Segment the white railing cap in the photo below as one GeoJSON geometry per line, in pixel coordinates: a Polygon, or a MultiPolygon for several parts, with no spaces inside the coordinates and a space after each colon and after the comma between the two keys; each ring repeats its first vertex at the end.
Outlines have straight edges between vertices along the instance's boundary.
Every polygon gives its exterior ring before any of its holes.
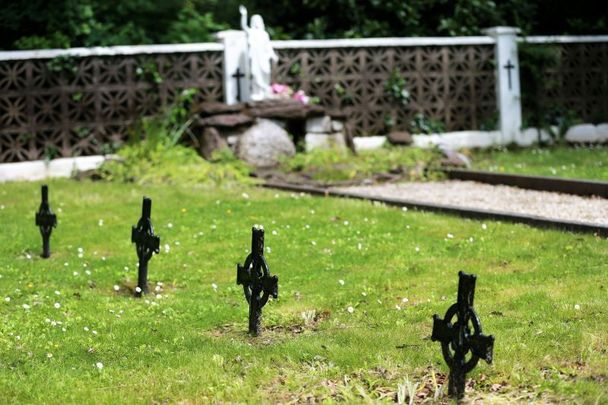
{"type": "MultiPolygon", "coordinates": [[[[278,40],[272,41],[273,47],[277,49],[345,48],[376,47],[443,46],[474,45],[490,45],[495,44],[495,40],[492,36],[511,33],[518,28],[508,27],[494,27],[485,31],[489,36],[433,37],[402,37],[310,40],[278,40]]],[[[0,61],[13,60],[48,59],[63,56],[77,57],[134,55],[151,54],[163,54],[197,52],[218,51],[224,51],[224,45],[220,43],[189,43],[183,44],[141,45],[79,48],[30,50],[24,51],[0,51],[0,61]]],[[[531,36],[518,38],[518,40],[533,43],[595,43],[608,42],[608,35],[600,35],[596,36],[531,36]]]]}
{"type": "Polygon", "coordinates": [[[546,44],[555,43],[595,43],[608,42],[608,35],[594,35],[592,36],[588,35],[584,36],[579,36],[526,36],[520,38],[520,41],[525,42],[541,44],[546,43],[546,44]]]}
{"type": "Polygon", "coordinates": [[[129,55],[152,54],[177,53],[215,51],[223,51],[223,45],[218,43],[191,43],[187,44],[171,44],[149,45],[116,46],[104,47],[77,48],[32,50],[22,51],[0,51],[0,60],[50,59],[62,56],[78,57],[101,56],[114,56],[129,55]]]}
{"type": "Polygon", "coordinates": [[[289,49],[332,48],[383,47],[422,46],[439,46],[462,45],[490,45],[495,43],[494,39],[486,36],[464,36],[462,37],[398,37],[376,38],[342,39],[306,40],[288,40],[284,41],[278,40],[272,42],[273,47],[277,49],[289,49]]]}

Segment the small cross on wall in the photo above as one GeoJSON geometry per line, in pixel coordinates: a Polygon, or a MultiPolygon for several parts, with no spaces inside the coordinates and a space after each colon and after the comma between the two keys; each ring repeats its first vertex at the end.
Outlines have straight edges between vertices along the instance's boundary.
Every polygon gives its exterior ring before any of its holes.
{"type": "Polygon", "coordinates": [[[515,65],[513,65],[510,59],[506,62],[508,63],[502,67],[505,69],[507,69],[508,75],[508,80],[509,90],[513,89],[512,88],[512,85],[511,70],[515,68],[515,65]]]}
{"type": "Polygon", "coordinates": [[[242,77],[243,78],[246,76],[240,71],[240,67],[238,67],[235,72],[231,77],[235,78],[237,83],[237,91],[236,100],[241,103],[241,87],[240,82],[242,77]]]}

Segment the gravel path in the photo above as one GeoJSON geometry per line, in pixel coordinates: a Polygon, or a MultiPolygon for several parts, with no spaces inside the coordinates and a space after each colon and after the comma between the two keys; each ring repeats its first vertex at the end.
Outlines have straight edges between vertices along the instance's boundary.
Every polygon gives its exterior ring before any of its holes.
{"type": "Polygon", "coordinates": [[[337,188],[336,190],[346,191],[376,197],[398,198],[406,200],[443,205],[451,205],[463,207],[537,216],[554,220],[564,220],[582,222],[597,225],[608,225],[608,199],[592,198],[550,192],[527,190],[513,187],[498,185],[491,185],[467,181],[444,181],[442,182],[418,182],[337,188]]]}

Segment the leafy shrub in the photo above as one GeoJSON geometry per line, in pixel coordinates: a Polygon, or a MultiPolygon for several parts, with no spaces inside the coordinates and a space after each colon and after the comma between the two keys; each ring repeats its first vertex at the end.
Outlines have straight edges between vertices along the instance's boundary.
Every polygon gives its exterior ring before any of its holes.
{"type": "Polygon", "coordinates": [[[410,93],[406,87],[407,83],[405,78],[395,69],[391,73],[389,78],[385,84],[385,91],[389,94],[393,101],[403,106],[407,105],[410,99],[410,93]]]}
{"type": "Polygon", "coordinates": [[[252,181],[249,176],[249,168],[242,162],[238,160],[224,160],[213,162],[206,161],[202,158],[190,147],[179,145],[167,148],[160,143],[153,144],[145,141],[136,144],[125,146],[119,150],[118,155],[119,159],[106,162],[100,169],[101,178],[109,181],[132,182],[139,184],[156,184],[160,183],[179,184],[194,184],[213,185],[231,183],[251,183],[252,181]]]}
{"type": "Polygon", "coordinates": [[[417,113],[414,117],[410,122],[410,132],[414,134],[426,134],[441,133],[445,131],[444,125],[441,121],[427,117],[421,113],[417,113]]]}
{"type": "Polygon", "coordinates": [[[110,181],[145,183],[219,184],[229,182],[249,183],[253,181],[249,177],[250,169],[245,163],[235,158],[229,149],[216,153],[212,162],[206,161],[193,149],[180,143],[188,132],[191,122],[188,111],[189,104],[194,96],[196,91],[184,90],[175,105],[156,116],[142,118],[132,130],[130,143],[119,149],[118,159],[107,162],[100,168],[100,174],[103,179],[110,181]]]}

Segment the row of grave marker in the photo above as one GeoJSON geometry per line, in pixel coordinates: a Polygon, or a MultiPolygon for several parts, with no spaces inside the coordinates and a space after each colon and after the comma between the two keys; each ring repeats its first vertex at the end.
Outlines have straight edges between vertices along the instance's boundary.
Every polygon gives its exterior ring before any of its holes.
{"type": "MultiPolygon", "coordinates": [[[[432,341],[441,342],[443,356],[450,369],[448,391],[449,396],[459,398],[464,397],[466,373],[470,372],[481,358],[491,364],[493,360],[494,336],[483,335],[480,321],[473,307],[476,279],[476,275],[468,274],[461,271],[459,275],[457,302],[448,308],[443,318],[433,314],[432,341]]],[[[247,256],[243,265],[237,264],[237,285],[242,285],[245,297],[249,305],[249,333],[254,336],[260,335],[262,309],[271,297],[278,298],[278,277],[270,274],[269,267],[264,256],[264,229],[260,226],[254,226],[252,230],[251,253],[247,256]]],[[[148,263],[154,253],[158,254],[160,250],[160,237],[155,235],[151,219],[152,200],[144,196],[142,204],[142,213],[137,225],[132,227],[131,242],[135,244],[138,260],[138,280],[135,296],[140,297],[148,292],[148,263]]],[[[48,185],[42,185],[41,206],[36,214],[35,223],[40,229],[43,242],[42,258],[50,258],[50,236],[57,223],[57,217],[51,210],[48,198],[48,185]]]]}

